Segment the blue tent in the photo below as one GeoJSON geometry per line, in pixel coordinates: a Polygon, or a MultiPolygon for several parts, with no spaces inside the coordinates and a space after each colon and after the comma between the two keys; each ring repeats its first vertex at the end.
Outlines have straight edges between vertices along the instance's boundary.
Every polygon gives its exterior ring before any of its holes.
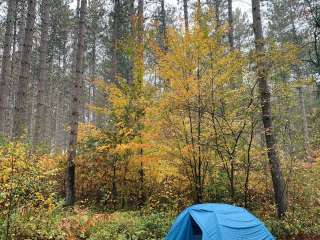
{"type": "Polygon", "coordinates": [[[246,210],[242,208],[224,204],[198,204],[185,209],[177,218],[166,238],[166,240],[273,240],[275,239],[267,229],[264,224],[246,210]]]}

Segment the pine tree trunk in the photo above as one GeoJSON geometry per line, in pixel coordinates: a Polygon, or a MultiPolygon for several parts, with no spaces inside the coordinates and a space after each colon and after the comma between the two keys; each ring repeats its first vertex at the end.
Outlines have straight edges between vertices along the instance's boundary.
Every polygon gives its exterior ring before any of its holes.
{"type": "Polygon", "coordinates": [[[188,32],[189,30],[189,20],[188,5],[188,0],[183,0],[184,17],[185,31],[188,32]]]}
{"type": "Polygon", "coordinates": [[[215,0],[215,16],[217,28],[219,28],[221,26],[220,13],[220,7],[221,1],[219,0],[215,0]]]}
{"type": "Polygon", "coordinates": [[[271,169],[271,173],[272,177],[275,200],[277,207],[277,211],[278,217],[284,216],[287,210],[287,196],[286,189],[284,181],[281,170],[280,161],[277,154],[276,149],[276,141],[274,136],[273,129],[271,109],[271,96],[267,80],[267,72],[265,66],[264,60],[263,60],[265,52],[264,41],[262,26],[260,7],[260,0],[252,0],[253,29],[255,36],[255,45],[257,57],[257,78],[259,85],[260,100],[261,104],[262,114],[262,120],[264,127],[265,136],[268,156],[271,169]]]}
{"type": "Polygon", "coordinates": [[[14,110],[13,135],[13,137],[17,138],[22,136],[27,127],[28,120],[27,111],[27,93],[28,83],[30,72],[31,53],[32,49],[35,18],[36,8],[36,0],[28,0],[28,9],[23,47],[22,51],[21,66],[19,77],[17,84],[17,91],[16,102],[14,110]]]}
{"type": "MultiPolygon", "coordinates": [[[[93,43],[92,50],[91,69],[91,78],[92,80],[90,84],[89,95],[89,105],[95,105],[96,103],[96,87],[93,81],[97,80],[96,79],[96,47],[97,39],[95,30],[93,30],[93,43]]],[[[96,124],[96,116],[95,112],[91,112],[89,108],[89,122],[95,124],[96,124]]]]}
{"type": "Polygon", "coordinates": [[[118,50],[119,32],[119,28],[118,30],[119,24],[120,13],[121,9],[120,2],[119,0],[115,0],[114,3],[113,15],[112,38],[112,47],[111,72],[111,80],[113,83],[117,83],[118,67],[118,50]]]}
{"type": "Polygon", "coordinates": [[[13,31],[15,20],[14,18],[17,7],[17,3],[16,0],[8,0],[8,9],[6,23],[6,30],[4,40],[4,44],[2,62],[0,81],[0,133],[8,137],[10,136],[10,124],[8,124],[11,120],[7,118],[11,115],[10,96],[11,67],[11,50],[13,42],[13,31]]]}
{"type": "Polygon", "coordinates": [[[37,98],[36,109],[35,124],[34,141],[34,145],[39,145],[37,144],[43,143],[45,128],[46,103],[45,94],[46,96],[45,90],[47,89],[48,79],[48,42],[49,20],[49,9],[48,0],[42,0],[41,13],[42,22],[41,31],[40,55],[40,71],[38,80],[37,85],[37,98]]]}
{"type": "Polygon", "coordinates": [[[18,50],[14,52],[13,53],[12,62],[13,60],[13,65],[11,70],[12,82],[13,87],[12,88],[12,97],[13,99],[16,95],[17,89],[17,85],[19,77],[21,66],[22,51],[23,47],[25,31],[26,19],[26,5],[24,1],[20,2],[21,5],[20,14],[19,20],[17,24],[18,26],[18,30],[16,38],[18,38],[16,40],[18,44],[18,50]]]}
{"type": "Polygon", "coordinates": [[[230,49],[233,50],[234,48],[234,37],[233,30],[234,32],[233,19],[233,13],[232,4],[232,0],[228,0],[228,28],[229,26],[228,31],[228,37],[230,49]]]}
{"type": "Polygon", "coordinates": [[[71,93],[72,97],[71,108],[70,134],[68,153],[67,167],[66,172],[66,184],[65,188],[66,195],[65,204],[68,206],[74,204],[75,200],[75,163],[77,143],[78,128],[78,124],[80,111],[80,98],[83,93],[81,88],[82,84],[81,82],[83,78],[83,70],[84,48],[85,22],[86,13],[87,5],[87,0],[81,0],[79,26],[76,56],[75,72],[73,74],[73,84],[71,93]]]}
{"type": "Polygon", "coordinates": [[[138,0],[138,17],[137,36],[137,54],[136,65],[134,70],[136,74],[135,80],[135,84],[137,84],[137,86],[142,86],[143,82],[144,74],[144,0],[138,0]]]}
{"type": "Polygon", "coordinates": [[[161,0],[161,12],[160,16],[161,22],[161,26],[160,30],[161,36],[161,45],[162,49],[166,49],[166,34],[167,36],[166,29],[166,18],[165,1],[163,0],[161,0]]]}

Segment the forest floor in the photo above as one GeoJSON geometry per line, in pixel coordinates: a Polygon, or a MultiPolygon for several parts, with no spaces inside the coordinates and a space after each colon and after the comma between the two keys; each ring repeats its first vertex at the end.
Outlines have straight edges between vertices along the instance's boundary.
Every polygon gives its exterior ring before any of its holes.
{"type": "MultiPolygon", "coordinates": [[[[165,212],[156,213],[146,212],[143,210],[139,211],[135,211],[95,212],[87,208],[76,207],[72,212],[65,212],[65,217],[61,219],[60,226],[65,239],[70,240],[81,240],[85,239],[96,240],[104,239],[117,240],[131,239],[144,240],[160,240],[164,238],[176,216],[177,213],[169,212],[165,213],[165,212]]],[[[297,236],[279,237],[276,239],[291,240],[320,240],[320,236],[302,235],[295,235],[297,236]]]]}
{"type": "MultiPolygon", "coordinates": [[[[143,209],[139,211],[119,211],[111,212],[94,209],[93,207],[76,206],[71,209],[67,209],[61,206],[54,209],[50,212],[46,210],[36,212],[26,209],[12,217],[10,229],[10,239],[15,239],[20,240],[25,239],[50,240],[48,239],[63,240],[159,240],[164,239],[178,213],[171,211],[151,211],[147,209],[143,209]]],[[[276,237],[280,240],[320,240],[320,236],[306,235],[301,235],[297,235],[284,237],[276,237]]],[[[0,239],[9,239],[5,237],[6,229],[0,228],[0,239]]],[[[272,224],[278,224],[277,219],[270,222],[270,218],[265,224],[270,228],[272,224]]]]}

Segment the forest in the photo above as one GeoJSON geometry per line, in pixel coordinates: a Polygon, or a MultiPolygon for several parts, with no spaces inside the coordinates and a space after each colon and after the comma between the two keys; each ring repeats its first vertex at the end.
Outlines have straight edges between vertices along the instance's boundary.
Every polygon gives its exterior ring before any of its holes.
{"type": "Polygon", "coordinates": [[[157,240],[164,239],[176,217],[184,209],[196,203],[225,203],[245,208],[259,218],[277,239],[320,239],[320,1],[315,0],[100,0],[0,0],[0,240],[85,240],[157,240]]]}

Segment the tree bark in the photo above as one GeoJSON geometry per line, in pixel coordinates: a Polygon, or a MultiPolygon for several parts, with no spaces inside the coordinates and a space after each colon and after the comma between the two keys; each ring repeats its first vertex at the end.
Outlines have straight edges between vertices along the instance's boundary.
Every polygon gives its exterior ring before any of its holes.
{"type": "MultiPolygon", "coordinates": [[[[96,48],[97,38],[95,30],[93,30],[93,41],[92,50],[91,69],[91,76],[92,80],[90,84],[89,95],[89,105],[97,104],[96,103],[96,87],[93,81],[95,81],[96,75],[96,52],[97,46],[96,48]]],[[[96,124],[96,113],[89,110],[89,122],[95,124],[96,124]]]]}
{"type": "Polygon", "coordinates": [[[37,85],[37,98],[36,109],[35,124],[34,141],[34,145],[38,145],[42,142],[43,143],[45,129],[45,125],[46,117],[45,119],[46,107],[45,90],[47,89],[48,77],[48,42],[49,20],[49,9],[48,0],[42,0],[41,13],[42,24],[41,29],[40,55],[40,71],[38,80],[37,85]]]}
{"type": "Polygon", "coordinates": [[[111,70],[111,80],[113,83],[117,83],[118,67],[118,60],[119,56],[118,51],[119,31],[118,29],[119,25],[119,20],[120,14],[119,14],[121,10],[120,0],[114,0],[113,19],[112,39],[112,63],[111,70]]]}
{"type": "Polygon", "coordinates": [[[228,37],[230,49],[233,50],[234,48],[234,34],[233,17],[232,0],[228,0],[228,37]]]}
{"type": "Polygon", "coordinates": [[[21,67],[21,62],[23,45],[24,41],[25,30],[26,18],[26,5],[24,1],[20,1],[21,6],[19,20],[17,24],[18,26],[18,30],[17,34],[16,39],[18,46],[16,47],[19,49],[13,52],[12,62],[13,60],[13,65],[11,69],[12,85],[13,83],[12,94],[12,98],[16,95],[17,89],[17,84],[21,67]]]}
{"type": "Polygon", "coordinates": [[[136,74],[135,80],[135,84],[136,84],[141,87],[143,83],[144,73],[144,0],[138,0],[138,12],[137,41],[137,57],[134,70],[136,74]]]}
{"type": "Polygon", "coordinates": [[[188,32],[189,30],[189,20],[188,5],[188,0],[183,0],[184,17],[185,31],[188,32]]]}
{"type": "Polygon", "coordinates": [[[220,10],[221,0],[215,0],[215,15],[217,28],[219,28],[221,25],[220,14],[220,10]]]}
{"type": "Polygon", "coordinates": [[[85,22],[86,13],[87,5],[87,0],[81,0],[80,15],[78,37],[76,55],[75,71],[73,74],[73,83],[71,95],[72,95],[71,109],[70,134],[68,153],[67,167],[66,172],[66,184],[65,188],[66,194],[65,204],[68,206],[73,205],[75,201],[75,163],[77,142],[78,128],[79,115],[80,109],[80,97],[82,93],[82,84],[83,70],[84,48],[85,22]]]}
{"type": "Polygon", "coordinates": [[[287,196],[286,189],[284,181],[281,170],[280,161],[277,154],[276,149],[276,141],[274,136],[273,129],[271,109],[271,96],[267,80],[267,72],[265,66],[264,60],[265,50],[263,33],[262,26],[260,7],[260,0],[252,0],[253,27],[255,38],[255,45],[257,57],[257,78],[259,85],[260,100],[262,112],[262,120],[264,127],[265,136],[267,149],[267,153],[271,169],[271,173],[273,184],[275,202],[277,206],[277,211],[278,217],[283,217],[287,210],[287,196]]]}
{"type": "Polygon", "coordinates": [[[30,73],[31,51],[32,51],[33,39],[34,28],[36,9],[36,0],[28,0],[28,9],[26,23],[25,33],[23,47],[22,51],[21,66],[20,73],[17,85],[17,91],[16,102],[14,110],[13,135],[14,139],[15,138],[21,137],[26,129],[28,121],[27,108],[27,92],[28,84],[30,73]]]}
{"type": "Polygon", "coordinates": [[[161,25],[160,29],[161,37],[160,35],[161,39],[161,44],[162,49],[166,49],[166,37],[167,39],[166,34],[167,36],[166,31],[166,18],[165,1],[163,0],[161,0],[161,11],[160,15],[161,25]]]}
{"type": "Polygon", "coordinates": [[[11,115],[10,93],[11,89],[10,90],[11,72],[11,51],[13,40],[13,31],[15,20],[15,13],[17,8],[17,4],[16,0],[8,0],[8,9],[6,23],[6,30],[4,40],[4,44],[2,62],[0,82],[0,135],[1,133],[5,136],[10,137],[10,119],[7,118],[11,115]]]}

